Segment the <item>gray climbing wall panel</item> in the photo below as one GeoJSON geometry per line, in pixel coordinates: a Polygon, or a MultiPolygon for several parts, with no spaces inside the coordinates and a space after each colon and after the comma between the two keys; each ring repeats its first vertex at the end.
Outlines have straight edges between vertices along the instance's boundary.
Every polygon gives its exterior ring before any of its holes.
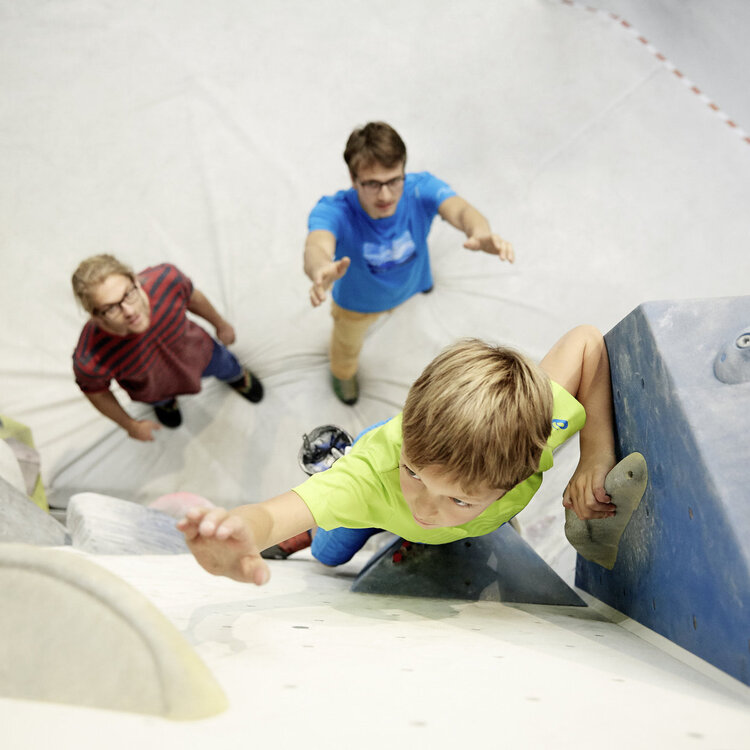
{"type": "Polygon", "coordinates": [[[359,575],[351,587],[355,592],[394,595],[572,606],[586,606],[581,599],[518,534],[508,523],[500,528],[485,536],[439,545],[411,544],[404,550],[400,538],[376,554],[359,575]]]}

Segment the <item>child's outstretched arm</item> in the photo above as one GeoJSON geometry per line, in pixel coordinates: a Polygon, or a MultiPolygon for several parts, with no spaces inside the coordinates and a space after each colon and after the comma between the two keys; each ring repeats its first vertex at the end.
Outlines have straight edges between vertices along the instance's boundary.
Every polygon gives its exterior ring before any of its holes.
{"type": "Polygon", "coordinates": [[[263,585],[270,578],[270,570],[260,554],[262,550],[313,527],[315,522],[311,513],[300,497],[291,490],[264,502],[241,506],[228,511],[221,508],[192,508],[177,525],[184,534],[189,548],[201,566],[214,575],[222,575],[238,581],[263,585]]]}
{"type": "Polygon", "coordinates": [[[550,378],[566,389],[585,407],[586,423],[580,434],[580,461],[564,492],[562,505],[573,510],[580,519],[606,518],[615,514],[615,507],[603,488],[606,475],[615,463],[613,412],[609,362],[603,335],[593,326],[579,326],[566,333],[552,348],[542,361],[541,366],[550,378]]]}

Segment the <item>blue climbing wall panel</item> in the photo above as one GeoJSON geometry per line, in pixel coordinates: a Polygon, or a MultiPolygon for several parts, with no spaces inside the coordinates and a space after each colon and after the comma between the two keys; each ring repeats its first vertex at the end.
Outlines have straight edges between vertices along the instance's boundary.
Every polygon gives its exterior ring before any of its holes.
{"type": "Polygon", "coordinates": [[[649,465],[649,486],[622,539],[617,561],[612,572],[578,557],[576,585],[743,682],[750,685],[750,334],[750,297],[716,299],[646,303],[637,308],[605,336],[611,363],[618,457],[637,450],[644,454],[649,465]],[[716,375],[729,357],[732,365],[732,383],[722,382],[716,375]]]}

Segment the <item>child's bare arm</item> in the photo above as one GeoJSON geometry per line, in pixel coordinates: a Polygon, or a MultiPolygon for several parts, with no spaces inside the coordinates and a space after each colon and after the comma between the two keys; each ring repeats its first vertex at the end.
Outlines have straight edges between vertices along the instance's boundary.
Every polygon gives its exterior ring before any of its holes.
{"type": "Polygon", "coordinates": [[[241,506],[229,511],[221,508],[197,508],[190,510],[178,524],[178,528],[184,533],[188,546],[198,562],[209,572],[215,575],[222,575],[239,581],[262,585],[268,581],[271,572],[259,553],[270,546],[313,527],[315,523],[312,514],[299,496],[293,490],[261,503],[241,506]]]}
{"type": "Polygon", "coordinates": [[[578,399],[586,410],[586,423],[580,434],[580,461],[565,491],[563,505],[573,509],[578,517],[583,519],[602,518],[614,515],[615,509],[604,489],[604,478],[615,463],[613,412],[609,362],[604,339],[596,328],[589,326],[579,326],[566,334],[556,343],[540,364],[550,378],[562,386],[578,399]]]}

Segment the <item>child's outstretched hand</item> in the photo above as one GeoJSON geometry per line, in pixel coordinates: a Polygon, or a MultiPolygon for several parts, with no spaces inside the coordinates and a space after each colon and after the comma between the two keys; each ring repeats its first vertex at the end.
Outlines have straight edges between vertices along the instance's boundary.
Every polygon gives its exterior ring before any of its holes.
{"type": "Polygon", "coordinates": [[[185,517],[177,523],[177,528],[184,533],[187,544],[199,564],[212,574],[225,576],[241,582],[263,585],[270,579],[270,570],[261,556],[249,525],[240,517],[220,508],[195,508],[188,511],[185,517]]]}
{"type": "Polygon", "coordinates": [[[611,501],[604,488],[605,478],[615,463],[614,458],[603,457],[587,460],[581,459],[563,494],[563,506],[573,510],[578,517],[583,520],[607,518],[615,515],[616,507],[611,501]]]}

